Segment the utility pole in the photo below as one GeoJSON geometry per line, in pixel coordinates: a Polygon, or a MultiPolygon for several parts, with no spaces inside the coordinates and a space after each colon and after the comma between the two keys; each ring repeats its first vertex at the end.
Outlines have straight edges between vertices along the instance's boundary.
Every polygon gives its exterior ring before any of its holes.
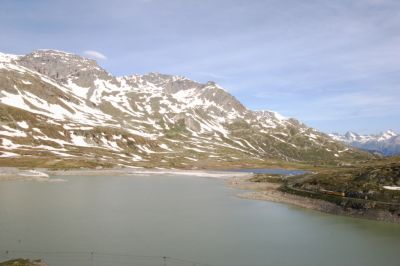
{"type": "Polygon", "coordinates": [[[166,265],[167,257],[165,256],[161,257],[163,258],[163,266],[166,266],[167,264],[166,265]]]}
{"type": "Polygon", "coordinates": [[[92,252],[94,251],[90,252],[90,262],[91,266],[94,266],[94,252],[92,252]]]}

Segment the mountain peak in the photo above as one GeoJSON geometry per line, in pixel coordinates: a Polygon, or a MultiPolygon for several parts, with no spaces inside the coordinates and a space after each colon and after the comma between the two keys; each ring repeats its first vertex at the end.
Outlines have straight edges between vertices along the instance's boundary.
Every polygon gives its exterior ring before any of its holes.
{"type": "Polygon", "coordinates": [[[351,131],[347,131],[344,136],[348,139],[350,140],[354,140],[359,138],[360,136],[360,135],[356,133],[351,131]]]}
{"type": "Polygon", "coordinates": [[[399,135],[393,130],[390,129],[386,131],[382,134],[384,135],[393,136],[391,137],[396,136],[399,135]]]}
{"type": "Polygon", "coordinates": [[[378,140],[385,141],[383,140],[388,140],[397,136],[398,136],[398,134],[392,130],[388,130],[382,133],[378,136],[378,140]]]}
{"type": "Polygon", "coordinates": [[[362,135],[349,131],[345,135],[335,134],[330,134],[330,136],[336,140],[342,141],[352,146],[363,149],[367,150],[378,151],[386,155],[393,155],[400,154],[400,137],[397,133],[392,130],[388,130],[379,134],[366,135],[362,135]]]}
{"type": "Polygon", "coordinates": [[[189,79],[183,76],[166,74],[157,72],[151,72],[140,76],[142,79],[156,83],[175,82],[178,81],[189,81],[189,79]]]}
{"type": "Polygon", "coordinates": [[[32,54],[37,53],[37,54],[42,53],[58,55],[63,55],[76,56],[76,55],[70,52],[62,51],[63,50],[49,49],[38,49],[34,51],[33,50],[32,54]]]}
{"type": "Polygon", "coordinates": [[[19,58],[21,56],[11,54],[7,54],[3,53],[0,52],[0,63],[3,62],[8,63],[19,58]]]}
{"type": "Polygon", "coordinates": [[[19,57],[17,61],[18,64],[44,75],[67,84],[68,83],[73,83],[81,87],[94,88],[94,82],[98,77],[102,77],[104,79],[110,79],[109,74],[97,64],[95,60],[90,59],[77,55],[63,51],[47,49],[40,50],[37,50],[29,54],[19,57]]]}
{"type": "Polygon", "coordinates": [[[67,64],[71,65],[74,64],[80,66],[85,65],[87,66],[98,67],[96,60],[91,59],[78,55],[68,52],[58,50],[48,49],[39,49],[21,57],[20,60],[25,61],[38,62],[42,64],[51,62],[56,61],[60,64],[67,64]]]}

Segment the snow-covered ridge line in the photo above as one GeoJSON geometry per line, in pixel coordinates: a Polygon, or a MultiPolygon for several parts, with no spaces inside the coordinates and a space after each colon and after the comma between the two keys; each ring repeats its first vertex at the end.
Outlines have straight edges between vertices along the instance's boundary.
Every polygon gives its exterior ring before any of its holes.
{"type": "Polygon", "coordinates": [[[337,134],[338,133],[329,134],[332,138],[338,141],[341,141],[351,146],[371,151],[376,151],[388,156],[396,155],[400,154],[400,135],[392,130],[388,130],[379,134],[364,135],[355,133],[350,131],[343,135],[337,134]]]}
{"type": "Polygon", "coordinates": [[[374,141],[385,141],[391,139],[391,138],[399,136],[400,135],[393,130],[387,130],[387,131],[379,133],[380,134],[359,134],[354,132],[348,131],[345,135],[341,135],[337,133],[328,134],[332,137],[338,140],[349,142],[352,141],[365,142],[373,140],[374,141]]]}
{"type": "Polygon", "coordinates": [[[61,157],[77,157],[81,151],[92,152],[91,157],[106,161],[110,158],[118,158],[120,164],[150,160],[161,160],[166,163],[174,159],[156,155],[167,153],[180,158],[185,162],[202,163],[205,154],[213,155],[216,161],[238,160],[251,157],[256,160],[267,158],[277,158],[285,160],[301,160],[302,152],[307,153],[314,149],[318,149],[333,160],[347,156],[353,151],[341,153],[345,146],[293,119],[287,118],[273,111],[253,111],[248,109],[233,96],[214,82],[200,83],[181,76],[174,76],[155,73],[117,77],[110,75],[93,60],[69,53],[52,50],[40,50],[24,56],[3,56],[5,63],[1,63],[0,85],[4,86],[0,94],[0,105],[14,107],[25,111],[23,120],[15,118],[0,126],[0,156],[15,156],[26,153],[29,148],[28,142],[32,141],[31,150],[45,154],[45,147],[55,146],[47,151],[61,157]],[[12,153],[6,151],[12,147],[12,153]]]}

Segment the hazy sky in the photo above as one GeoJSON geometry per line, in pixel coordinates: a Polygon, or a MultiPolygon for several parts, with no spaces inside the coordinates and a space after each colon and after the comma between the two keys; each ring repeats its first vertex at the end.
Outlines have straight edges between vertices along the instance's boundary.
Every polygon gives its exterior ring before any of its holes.
{"type": "Polygon", "coordinates": [[[201,82],[213,80],[225,88],[251,109],[275,110],[286,116],[298,118],[309,125],[327,132],[342,132],[353,130],[362,133],[372,133],[389,129],[400,130],[400,0],[263,0],[150,0],[112,1],[0,0],[0,52],[19,54],[24,54],[36,49],[49,48],[67,51],[96,58],[101,66],[115,75],[152,72],[182,75],[201,82]]]}

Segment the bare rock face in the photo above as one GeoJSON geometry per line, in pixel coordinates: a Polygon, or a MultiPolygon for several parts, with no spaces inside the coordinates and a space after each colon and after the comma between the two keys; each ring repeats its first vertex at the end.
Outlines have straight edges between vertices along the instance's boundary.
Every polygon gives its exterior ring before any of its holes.
{"type": "Polygon", "coordinates": [[[192,81],[184,77],[168,75],[157,73],[151,73],[141,76],[137,76],[139,77],[145,82],[156,85],[156,86],[164,88],[165,93],[169,94],[173,94],[179,91],[194,88],[199,89],[203,86],[202,85],[194,81],[192,81]]]}
{"type": "Polygon", "coordinates": [[[80,87],[89,88],[94,88],[95,86],[94,82],[96,79],[111,80],[116,83],[115,79],[107,73],[107,72],[97,65],[96,61],[78,56],[73,54],[51,50],[40,50],[21,57],[16,61],[20,65],[26,67],[60,82],[60,83],[67,84],[71,81],[80,87]]]}
{"type": "Polygon", "coordinates": [[[68,158],[89,158],[94,161],[124,165],[144,165],[174,167],[186,167],[207,162],[218,163],[250,161],[259,163],[269,159],[292,161],[321,161],[335,163],[343,161],[370,158],[369,154],[352,149],[328,136],[309,127],[294,119],[284,117],[273,111],[253,111],[248,109],[233,96],[214,82],[200,83],[184,77],[154,73],[116,77],[109,74],[92,60],[68,53],[50,50],[40,50],[24,56],[16,56],[0,54],[0,155],[5,158],[26,156],[55,157],[64,160],[68,158]]]}

